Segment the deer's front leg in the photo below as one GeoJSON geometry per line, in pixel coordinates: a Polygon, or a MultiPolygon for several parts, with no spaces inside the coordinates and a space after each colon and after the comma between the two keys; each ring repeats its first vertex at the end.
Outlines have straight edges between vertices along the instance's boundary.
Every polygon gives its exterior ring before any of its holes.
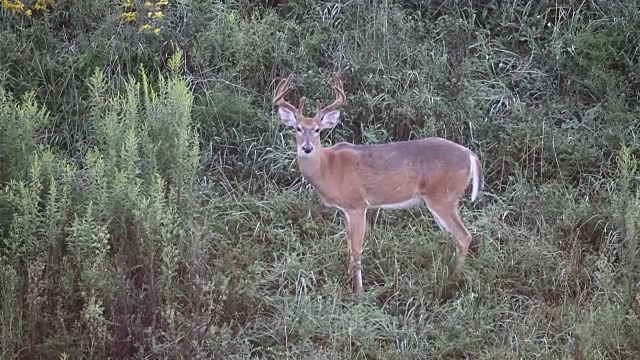
{"type": "Polygon", "coordinates": [[[363,291],[362,280],[362,271],[361,260],[366,224],[366,209],[352,209],[344,212],[347,224],[346,228],[347,232],[349,247],[350,258],[349,265],[349,271],[354,284],[354,291],[357,295],[361,295],[363,291]]]}

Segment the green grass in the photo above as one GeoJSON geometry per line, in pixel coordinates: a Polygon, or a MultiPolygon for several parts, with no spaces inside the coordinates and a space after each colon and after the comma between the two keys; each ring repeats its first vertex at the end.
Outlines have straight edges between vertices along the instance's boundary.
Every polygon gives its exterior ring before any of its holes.
{"type": "Polygon", "coordinates": [[[280,4],[246,1],[184,1],[166,6],[160,37],[137,32],[139,25],[119,22],[120,8],[104,2],[61,3],[28,19],[19,14],[1,12],[0,79],[0,358],[180,358],[573,359],[632,359],[640,354],[640,271],[637,259],[640,200],[638,193],[638,106],[640,22],[635,2],[618,0],[607,4],[539,1],[467,2],[286,1],[280,4]],[[425,208],[371,211],[363,256],[364,295],[358,299],[351,290],[344,220],[338,211],[323,207],[312,187],[301,179],[295,162],[294,133],[280,122],[270,101],[276,81],[292,72],[297,75],[291,100],[303,95],[311,101],[332,99],[330,74],[336,70],[344,80],[347,99],[339,126],[323,135],[325,145],[336,142],[373,143],[440,135],[474,149],[484,162],[485,192],[476,204],[464,199],[461,213],[473,236],[476,254],[466,261],[462,280],[453,277],[454,245],[425,208]]]}

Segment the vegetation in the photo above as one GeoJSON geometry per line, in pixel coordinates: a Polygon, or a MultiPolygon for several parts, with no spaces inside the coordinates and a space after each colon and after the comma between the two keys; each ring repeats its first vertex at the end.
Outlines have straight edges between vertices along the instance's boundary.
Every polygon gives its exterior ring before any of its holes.
{"type": "Polygon", "coordinates": [[[522,358],[629,359],[640,355],[640,284],[637,237],[640,226],[639,163],[640,12],[636,1],[446,1],[188,1],[2,1],[0,17],[0,183],[0,353],[3,358],[246,358],[511,359],[522,358]],[[347,96],[341,124],[324,136],[327,144],[342,141],[373,143],[439,135],[468,146],[483,158],[486,186],[480,202],[462,204],[478,252],[466,262],[463,282],[449,276],[455,247],[424,208],[372,211],[363,259],[365,295],[355,299],[347,275],[347,245],[340,214],[324,207],[296,171],[293,133],[280,124],[270,100],[276,81],[293,71],[297,76],[293,95],[326,102],[332,98],[330,74],[335,70],[343,77],[347,96]]]}

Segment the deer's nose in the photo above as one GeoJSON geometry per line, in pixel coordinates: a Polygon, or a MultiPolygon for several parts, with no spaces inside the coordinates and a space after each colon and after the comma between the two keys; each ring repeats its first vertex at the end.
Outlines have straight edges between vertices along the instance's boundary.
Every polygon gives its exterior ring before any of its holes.
{"type": "Polygon", "coordinates": [[[306,144],[302,146],[302,150],[307,154],[308,154],[313,150],[313,146],[309,144],[306,144]]]}

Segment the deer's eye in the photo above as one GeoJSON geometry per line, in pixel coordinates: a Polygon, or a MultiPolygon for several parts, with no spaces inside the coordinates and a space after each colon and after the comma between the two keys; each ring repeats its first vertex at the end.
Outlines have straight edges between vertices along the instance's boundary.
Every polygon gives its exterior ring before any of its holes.
{"type": "Polygon", "coordinates": [[[301,127],[296,127],[296,131],[298,132],[302,132],[302,131],[301,127]]]}
{"type": "Polygon", "coordinates": [[[315,131],[315,133],[319,133],[320,132],[320,128],[316,128],[315,131]]]}

